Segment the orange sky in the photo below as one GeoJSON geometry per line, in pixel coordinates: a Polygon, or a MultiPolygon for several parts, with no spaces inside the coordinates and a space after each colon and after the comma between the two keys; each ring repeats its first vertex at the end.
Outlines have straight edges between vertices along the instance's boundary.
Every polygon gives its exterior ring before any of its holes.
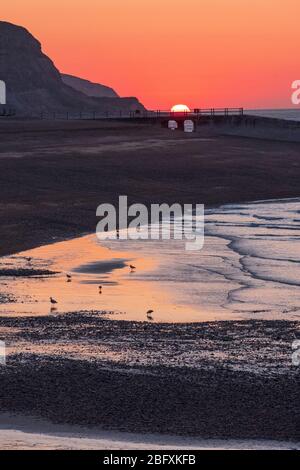
{"type": "Polygon", "coordinates": [[[121,96],[136,95],[147,107],[168,109],[171,105],[182,102],[192,107],[232,106],[257,107],[291,107],[291,81],[300,79],[299,60],[300,28],[300,0],[1,0],[1,19],[25,26],[42,42],[44,52],[50,56],[60,70],[114,87],[121,96]]]}

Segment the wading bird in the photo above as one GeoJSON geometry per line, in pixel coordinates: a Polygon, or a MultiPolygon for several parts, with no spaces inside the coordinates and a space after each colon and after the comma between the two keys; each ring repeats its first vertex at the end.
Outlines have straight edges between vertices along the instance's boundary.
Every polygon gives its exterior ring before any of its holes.
{"type": "Polygon", "coordinates": [[[50,297],[50,302],[52,305],[56,305],[58,303],[54,298],[50,297]]]}
{"type": "Polygon", "coordinates": [[[131,272],[135,271],[136,269],[136,267],[132,265],[130,265],[130,268],[131,272]]]}
{"type": "Polygon", "coordinates": [[[70,282],[72,279],[72,275],[68,274],[66,274],[67,281],[70,282]]]}
{"type": "Polygon", "coordinates": [[[148,310],[147,313],[147,317],[149,320],[153,320],[153,315],[151,315],[155,312],[152,310],[148,310]]]}

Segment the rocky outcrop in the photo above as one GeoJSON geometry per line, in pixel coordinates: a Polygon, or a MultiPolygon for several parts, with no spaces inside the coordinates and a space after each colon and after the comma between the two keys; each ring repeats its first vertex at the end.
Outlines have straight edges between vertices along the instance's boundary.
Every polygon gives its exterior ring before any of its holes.
{"type": "Polygon", "coordinates": [[[113,89],[104,85],[96,83],[91,82],[88,80],[76,77],[72,75],[65,74],[61,74],[62,79],[65,84],[71,87],[76,90],[81,92],[90,97],[97,97],[101,98],[103,97],[114,98],[118,98],[119,96],[113,89]]]}
{"type": "Polygon", "coordinates": [[[128,112],[138,109],[143,110],[143,106],[136,98],[100,97],[89,96],[67,85],[63,80],[60,73],[55,66],[51,59],[42,52],[41,45],[25,28],[8,23],[0,21],[0,80],[5,81],[7,89],[7,105],[16,109],[18,115],[35,115],[42,112],[81,111],[94,111],[99,113],[104,112],[117,115],[121,112],[128,112]]]}

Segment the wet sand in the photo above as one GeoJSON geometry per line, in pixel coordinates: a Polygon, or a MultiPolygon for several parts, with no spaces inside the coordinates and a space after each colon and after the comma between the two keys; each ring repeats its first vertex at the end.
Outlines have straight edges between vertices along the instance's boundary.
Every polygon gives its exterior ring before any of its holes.
{"type": "MultiPolygon", "coordinates": [[[[299,334],[299,322],[258,320],[188,324],[154,324],[139,322],[114,321],[105,310],[77,311],[65,315],[0,317],[0,332],[7,342],[8,354],[7,366],[0,368],[0,411],[40,417],[61,424],[99,426],[105,429],[139,433],[153,433],[226,439],[267,439],[299,441],[299,369],[291,364],[291,343],[299,334]]],[[[0,123],[0,167],[1,189],[0,222],[1,256],[88,232],[93,232],[97,221],[95,216],[96,208],[102,202],[116,202],[119,194],[127,194],[130,202],[167,202],[204,203],[208,205],[249,200],[299,196],[299,145],[219,136],[206,129],[194,135],[173,134],[158,127],[92,122],[60,123],[6,122],[0,123]]],[[[13,301],[0,291],[0,302],[13,301]]]]}
{"type": "MultiPolygon", "coordinates": [[[[179,323],[233,320],[300,320],[300,307],[299,232],[299,215],[300,199],[294,199],[256,202],[225,205],[205,211],[205,237],[203,249],[191,252],[185,250],[184,240],[97,240],[96,235],[85,236],[40,247],[0,259],[0,280],[2,297],[14,301],[0,304],[0,315],[13,316],[36,316],[76,311],[112,311],[112,318],[129,321],[147,321],[146,311],[153,310],[150,321],[161,323],[179,323]],[[58,303],[53,307],[49,301],[51,295],[58,303]],[[137,269],[129,268],[133,264],[137,269]]],[[[182,221],[178,218],[173,224],[180,230],[182,221]]],[[[159,229],[154,225],[150,229],[155,235],[159,229]]]]}
{"type": "Polygon", "coordinates": [[[265,440],[232,440],[202,439],[164,435],[163,442],[161,436],[157,434],[139,434],[111,431],[106,431],[96,428],[89,428],[78,426],[55,425],[43,420],[5,414],[0,416],[0,445],[2,450],[86,450],[160,450],[165,451],[173,449],[190,450],[267,450],[293,450],[300,449],[300,445],[292,442],[265,440]]]}
{"type": "Polygon", "coordinates": [[[0,121],[0,170],[1,192],[0,217],[0,255],[16,252],[49,242],[86,233],[94,232],[97,221],[95,213],[98,205],[103,202],[116,203],[120,194],[128,195],[129,202],[152,203],[202,203],[209,205],[273,198],[298,197],[300,172],[299,144],[274,142],[244,138],[217,136],[216,132],[204,126],[199,128],[197,133],[190,135],[179,132],[173,133],[159,126],[95,121],[26,121],[0,121]]]}
{"type": "Polygon", "coordinates": [[[173,325],[114,321],[99,312],[83,312],[52,317],[36,317],[0,318],[0,331],[5,333],[8,351],[7,366],[0,368],[1,391],[0,404],[1,411],[41,417],[55,423],[91,426],[127,432],[173,434],[205,438],[299,440],[299,369],[291,364],[291,344],[299,329],[299,322],[277,321],[223,322],[173,325]]]}

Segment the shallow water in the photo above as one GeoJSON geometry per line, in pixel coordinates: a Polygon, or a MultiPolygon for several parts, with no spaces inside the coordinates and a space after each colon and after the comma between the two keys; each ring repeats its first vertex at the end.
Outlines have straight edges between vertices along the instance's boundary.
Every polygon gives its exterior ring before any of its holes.
{"type": "Polygon", "coordinates": [[[225,205],[216,209],[207,210],[205,216],[205,245],[201,251],[185,251],[185,242],[177,240],[163,241],[151,240],[120,240],[99,242],[94,235],[42,247],[13,256],[0,259],[0,269],[46,269],[60,272],[54,276],[20,277],[0,277],[0,291],[8,300],[0,306],[0,315],[58,315],[65,312],[92,310],[109,311],[114,319],[147,321],[146,313],[148,309],[154,309],[153,322],[190,322],[214,320],[249,319],[300,319],[300,199],[276,201],[265,201],[246,204],[225,205]],[[51,295],[59,302],[52,310],[49,300],[51,295]],[[67,282],[66,273],[72,274],[72,282],[67,282]],[[133,263],[137,269],[132,273],[129,267],[133,263]],[[13,296],[16,302],[8,302],[13,296]],[[100,294],[99,285],[103,286],[100,294]]]}

